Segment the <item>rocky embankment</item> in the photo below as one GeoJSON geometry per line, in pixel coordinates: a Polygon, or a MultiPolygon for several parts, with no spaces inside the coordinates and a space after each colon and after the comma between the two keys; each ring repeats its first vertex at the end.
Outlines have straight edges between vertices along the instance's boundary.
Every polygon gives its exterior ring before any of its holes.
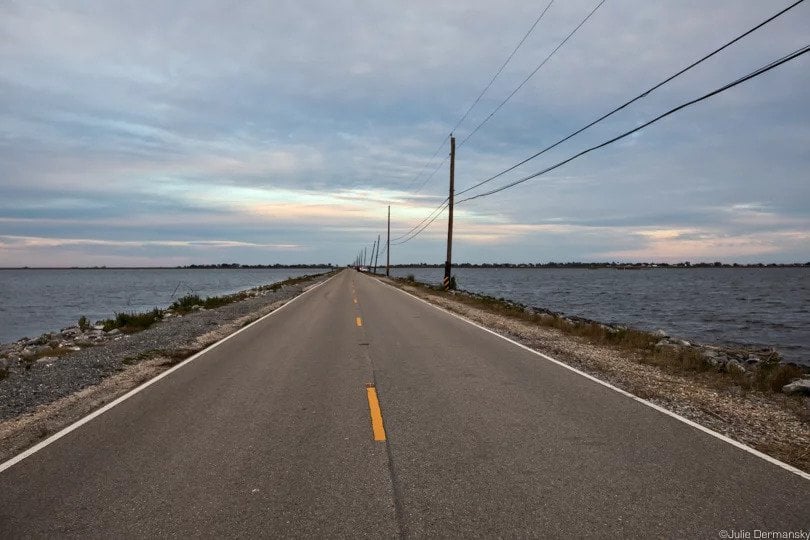
{"type": "MultiPolygon", "coordinates": [[[[760,370],[776,367],[792,369],[796,375],[791,382],[780,386],[781,391],[786,394],[810,395],[810,366],[789,362],[784,362],[777,349],[768,348],[737,347],[696,343],[670,336],[663,329],[648,333],[635,330],[640,334],[647,334],[655,339],[654,351],[671,356],[691,356],[699,359],[706,367],[719,372],[743,377],[754,378],[760,370]]],[[[506,300],[493,298],[466,291],[457,291],[456,294],[497,302],[532,315],[549,318],[574,328],[584,326],[597,326],[609,334],[618,334],[629,330],[627,326],[607,324],[581,317],[570,316],[543,308],[528,306],[506,300]]]]}
{"type": "Polygon", "coordinates": [[[224,336],[222,331],[231,332],[288,301],[309,287],[325,279],[325,274],[292,284],[252,289],[239,296],[245,298],[210,310],[196,305],[189,313],[181,314],[171,310],[161,311],[161,319],[145,330],[130,334],[117,328],[105,332],[103,324],[70,327],[31,339],[24,338],[12,343],[0,345],[0,421],[16,417],[92,386],[137,364],[159,356],[165,359],[161,367],[177,362],[224,336]]]}

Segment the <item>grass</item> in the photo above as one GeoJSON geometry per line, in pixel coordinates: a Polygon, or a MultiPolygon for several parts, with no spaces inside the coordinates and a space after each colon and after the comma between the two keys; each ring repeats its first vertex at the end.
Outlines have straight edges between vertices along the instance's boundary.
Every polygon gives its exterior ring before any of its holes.
{"type": "Polygon", "coordinates": [[[86,316],[82,315],[78,320],[78,327],[79,327],[81,331],[85,331],[89,329],[91,326],[89,319],[86,316]]]}
{"type": "MultiPolygon", "coordinates": [[[[195,294],[186,295],[178,299],[168,308],[179,314],[186,314],[200,308],[209,309],[215,309],[253,296],[250,291],[243,291],[229,295],[211,296],[203,298],[195,294]]],[[[309,280],[319,274],[307,275],[294,278],[289,278],[283,281],[267,285],[260,286],[255,289],[258,291],[270,291],[275,292],[286,286],[292,286],[309,280]]]]}
{"type": "Polygon", "coordinates": [[[780,393],[783,386],[807,374],[806,370],[792,364],[781,363],[778,354],[774,352],[755,367],[744,373],[729,373],[707,363],[698,349],[689,347],[656,348],[661,337],[653,333],[629,328],[613,327],[584,319],[568,318],[556,313],[529,309],[524,305],[499,298],[467,292],[444,291],[441,287],[415,282],[410,274],[407,278],[397,280],[427,290],[432,294],[449,298],[475,308],[540,326],[555,328],[566,334],[580,337],[596,345],[606,346],[632,354],[640,363],[654,365],[669,372],[714,375],[715,383],[721,387],[737,386],[744,390],[780,393]]]}
{"type": "Polygon", "coordinates": [[[155,307],[153,310],[142,313],[128,312],[116,313],[115,319],[108,319],[101,322],[104,331],[108,332],[114,329],[118,329],[126,333],[131,333],[141,331],[146,329],[163,318],[163,311],[155,307]]]}
{"type": "Polygon", "coordinates": [[[177,313],[185,314],[200,308],[209,309],[215,309],[222,306],[248,298],[250,294],[246,292],[241,292],[230,295],[214,296],[203,298],[195,294],[187,295],[176,300],[169,308],[177,313]]]}

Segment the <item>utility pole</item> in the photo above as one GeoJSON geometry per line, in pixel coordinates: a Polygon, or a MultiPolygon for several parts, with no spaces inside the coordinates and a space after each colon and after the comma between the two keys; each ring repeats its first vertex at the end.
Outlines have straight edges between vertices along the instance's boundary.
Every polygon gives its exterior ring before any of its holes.
{"type": "Polygon", "coordinates": [[[388,220],[387,239],[386,260],[386,276],[388,277],[390,274],[390,204],[388,207],[388,220]]]}
{"type": "Polygon", "coordinates": [[[451,133],[451,142],[449,186],[449,207],[447,249],[447,255],[445,265],[445,274],[443,284],[445,289],[449,288],[451,276],[452,254],[453,213],[454,203],[454,173],[455,151],[455,138],[451,133]]]}
{"type": "Polygon", "coordinates": [[[376,240],[375,240],[372,245],[372,249],[370,254],[368,266],[373,269],[374,259],[374,255],[376,247],[376,240]]]}
{"type": "Polygon", "coordinates": [[[374,269],[373,271],[376,276],[377,269],[377,266],[379,254],[380,246],[380,235],[378,234],[377,242],[377,246],[375,258],[374,263],[374,269]]]}

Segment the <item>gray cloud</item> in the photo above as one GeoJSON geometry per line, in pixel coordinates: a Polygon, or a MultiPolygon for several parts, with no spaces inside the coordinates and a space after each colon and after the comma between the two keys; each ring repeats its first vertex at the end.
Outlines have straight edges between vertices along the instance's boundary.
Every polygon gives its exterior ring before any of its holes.
{"type": "MultiPolygon", "coordinates": [[[[167,239],[224,240],[233,244],[216,246],[255,263],[274,256],[289,262],[321,255],[338,263],[382,230],[386,204],[395,204],[396,230],[405,232],[446,195],[446,166],[414,196],[424,163],[543,6],[518,2],[378,3],[212,2],[0,3],[0,209],[3,234],[18,236],[143,241],[138,258],[167,258],[166,247],[148,243],[167,239]],[[304,204],[298,216],[255,206],[278,203],[281,192],[289,208],[304,204]],[[261,245],[301,244],[300,252],[267,252],[261,245]]],[[[810,226],[810,164],[810,72],[806,57],[648,129],[636,136],[508,192],[460,206],[460,225],[471,224],[467,241],[460,229],[459,255],[472,260],[585,260],[611,253],[664,253],[643,234],[655,228],[688,231],[677,238],[709,245],[721,236],[769,235],[767,257],[774,260],[808,259],[807,247],[790,239],[810,226]],[[565,224],[570,230],[499,229],[497,245],[475,228],[488,222],[495,231],[502,225],[565,224]]],[[[607,2],[573,39],[458,153],[457,184],[461,189],[496,172],[585,123],[788,4],[744,1],[656,3],[628,0],[607,2]]],[[[506,177],[512,179],[547,166],[805,44],[810,9],[802,5],[733,48],[608,121],[506,177]]],[[[577,23],[595,2],[558,2],[457,134],[462,139],[577,23]]],[[[441,236],[430,231],[397,251],[402,260],[442,260],[441,236]]],[[[24,264],[45,257],[34,248],[0,254],[0,264],[24,264]]],[[[763,256],[762,249],[746,252],[743,240],[724,251],[730,260],[763,256]]],[[[206,263],[204,249],[171,257],[206,263]]],[[[673,244],[673,257],[691,248],[701,257],[699,244],[673,244]]],[[[57,260],[74,265],[80,245],[57,260]]],[[[105,245],[93,245],[93,260],[103,260],[105,245]]],[[[126,261],[126,250],[109,254],[116,261],[126,261]]]]}

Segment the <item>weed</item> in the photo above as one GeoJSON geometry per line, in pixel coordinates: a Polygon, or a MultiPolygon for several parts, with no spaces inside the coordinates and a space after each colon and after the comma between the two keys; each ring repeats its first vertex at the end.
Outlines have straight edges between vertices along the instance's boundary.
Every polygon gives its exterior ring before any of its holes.
{"type": "Polygon", "coordinates": [[[89,320],[86,316],[82,315],[78,320],[78,326],[80,330],[85,331],[89,329],[91,325],[89,320]]]}
{"type": "Polygon", "coordinates": [[[131,333],[147,329],[156,322],[162,319],[163,315],[163,311],[155,307],[152,311],[141,313],[116,313],[115,318],[102,321],[104,331],[108,332],[114,329],[119,329],[123,332],[131,333]]]}

